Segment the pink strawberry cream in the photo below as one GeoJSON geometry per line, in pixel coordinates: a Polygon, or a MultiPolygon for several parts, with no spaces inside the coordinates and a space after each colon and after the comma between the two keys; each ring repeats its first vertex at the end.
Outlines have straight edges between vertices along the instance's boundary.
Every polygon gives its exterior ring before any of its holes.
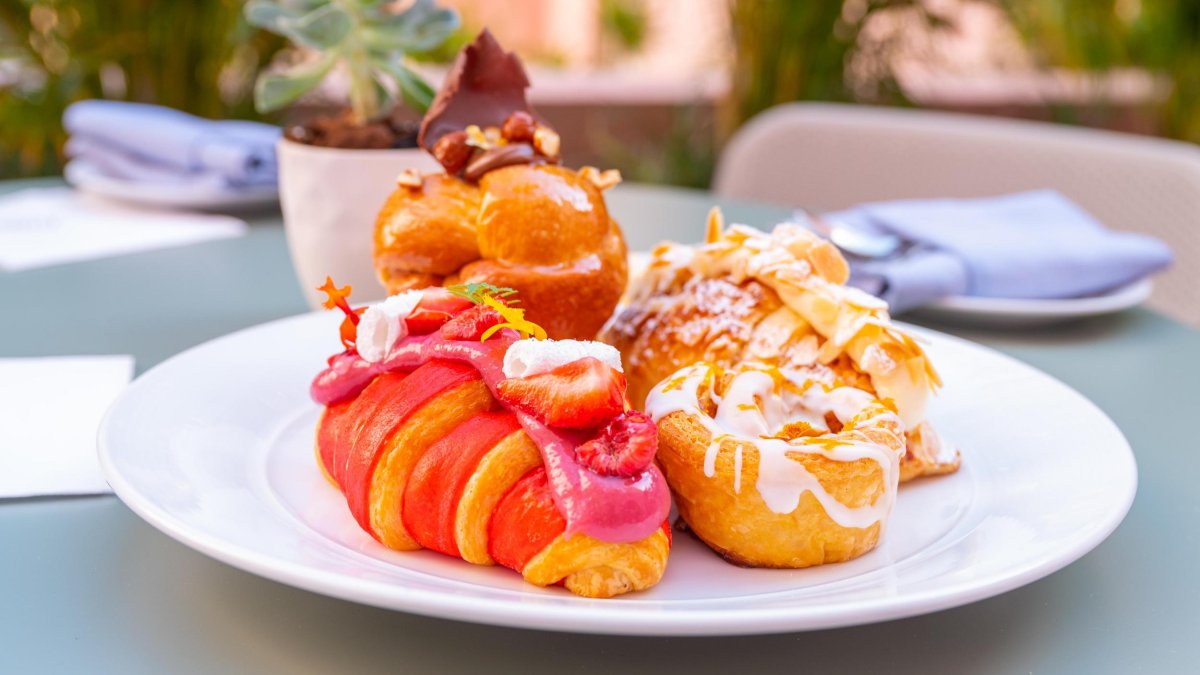
{"type": "MultiPolygon", "coordinates": [[[[316,376],[310,388],[311,397],[319,404],[328,405],[356,397],[377,375],[392,371],[411,371],[433,358],[469,363],[479,371],[486,385],[500,404],[515,413],[522,426],[540,451],[555,504],[567,523],[565,536],[581,533],[606,542],[623,543],[639,541],[653,534],[667,517],[670,506],[669,491],[663,476],[648,455],[643,466],[634,468],[629,475],[603,475],[578,460],[576,449],[596,436],[596,430],[584,431],[551,427],[529,412],[504,402],[498,394],[499,384],[506,379],[503,367],[504,354],[520,337],[517,331],[503,327],[485,340],[447,339],[440,330],[424,335],[405,334],[393,343],[381,361],[369,363],[352,347],[330,359],[328,367],[316,376]]],[[[654,424],[647,417],[639,415],[630,424],[654,424]]]]}

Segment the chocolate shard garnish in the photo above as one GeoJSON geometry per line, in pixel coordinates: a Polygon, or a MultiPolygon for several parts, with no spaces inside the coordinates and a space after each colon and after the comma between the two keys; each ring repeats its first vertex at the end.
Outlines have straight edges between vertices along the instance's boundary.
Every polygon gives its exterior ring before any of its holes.
{"type": "Polygon", "coordinates": [[[522,63],[514,53],[505,51],[488,30],[484,29],[473,42],[458,55],[444,83],[424,117],[419,133],[418,143],[431,154],[439,139],[448,133],[465,130],[469,125],[501,127],[513,111],[531,111],[524,93],[530,84],[522,63]]]}

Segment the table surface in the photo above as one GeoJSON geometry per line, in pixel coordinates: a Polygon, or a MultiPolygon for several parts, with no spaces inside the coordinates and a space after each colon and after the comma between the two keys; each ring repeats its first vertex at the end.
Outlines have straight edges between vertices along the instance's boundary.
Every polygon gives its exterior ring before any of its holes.
{"type": "MultiPolygon", "coordinates": [[[[560,634],[455,622],[371,608],[302,591],[245,573],[194,552],[142,522],[113,496],[0,500],[0,672],[288,672],[615,672],[767,672],[1062,673],[1197,672],[1200,590],[1197,489],[1200,461],[1190,416],[1197,414],[1195,383],[1200,381],[1200,334],[1148,310],[1138,310],[1035,332],[981,332],[934,325],[1019,358],[1063,380],[1097,403],[1127,434],[1139,462],[1139,494],[1124,524],[1096,550],[1058,573],[993,599],[920,617],[866,626],[806,633],[734,638],[636,638],[560,634]]],[[[306,311],[290,264],[278,215],[258,216],[244,238],[0,275],[0,356],[132,353],[140,373],[172,354],[239,328],[306,311]]],[[[707,193],[623,185],[610,194],[610,205],[635,249],[664,238],[698,240],[707,208],[717,200],[707,193]]],[[[721,201],[732,221],[767,226],[783,215],[780,209],[721,201]]],[[[0,192],[35,184],[5,183],[0,192]]]]}

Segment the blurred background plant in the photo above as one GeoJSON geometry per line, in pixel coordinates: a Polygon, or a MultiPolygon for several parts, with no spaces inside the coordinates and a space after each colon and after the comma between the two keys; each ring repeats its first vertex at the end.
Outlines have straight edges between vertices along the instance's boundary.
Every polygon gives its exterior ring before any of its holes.
{"type": "MultiPolygon", "coordinates": [[[[1042,66],[1077,69],[1100,72],[1123,68],[1144,69],[1166,78],[1170,90],[1166,97],[1149,111],[1156,119],[1159,133],[1172,138],[1200,143],[1200,40],[1200,3],[1196,0],[1120,0],[1101,2],[1094,0],[1009,0],[1006,4],[1014,24],[1026,38],[1025,42],[1042,66]]],[[[1075,117],[1061,111],[1058,118],[1068,122],[1078,121],[1075,117]]]]}
{"type": "MultiPolygon", "coordinates": [[[[618,54],[638,51],[644,44],[648,28],[648,21],[643,3],[638,0],[601,0],[599,8],[600,24],[603,34],[601,49],[605,51],[612,51],[618,54]]],[[[602,54],[601,61],[605,60],[602,54]]]]}
{"type": "Polygon", "coordinates": [[[406,64],[406,55],[438,48],[460,26],[457,12],[437,6],[433,0],[417,0],[400,11],[393,11],[390,0],[251,0],[245,6],[245,15],[249,23],[285,37],[305,52],[303,60],[287,69],[264,72],[257,80],[255,99],[259,113],[279,110],[320,85],[334,68],[341,68],[348,78],[348,92],[352,121],[359,125],[378,118],[400,101],[417,113],[423,113],[432,101],[435,90],[406,64]]]}
{"type": "Polygon", "coordinates": [[[804,100],[831,101],[849,101],[857,99],[854,86],[847,74],[853,64],[866,73],[874,89],[873,103],[902,104],[907,102],[890,67],[894,39],[871,41],[861,39],[864,28],[875,15],[900,9],[912,11],[930,30],[946,30],[953,27],[953,19],[939,13],[920,0],[848,0],[844,2],[795,2],[787,0],[760,0],[730,3],[734,55],[728,109],[723,120],[723,132],[727,135],[756,114],[781,103],[804,100]]]}
{"type": "Polygon", "coordinates": [[[699,107],[681,107],[669,111],[662,133],[650,141],[632,142],[622,139],[607,128],[595,128],[588,135],[589,145],[598,149],[595,163],[602,166],[619,168],[625,180],[649,183],[659,183],[694,188],[708,188],[717,162],[717,138],[712,116],[699,107]]]}
{"type": "Polygon", "coordinates": [[[207,117],[256,118],[251,96],[255,77],[283,43],[282,39],[251,27],[243,20],[241,0],[215,0],[168,2],[152,0],[105,0],[101,3],[64,0],[0,0],[0,177],[54,174],[61,170],[61,150],[65,137],[60,121],[63,109],[72,102],[89,97],[154,102],[207,117]]]}
{"type": "MultiPolygon", "coordinates": [[[[745,120],[769,106],[792,100],[826,100],[936,108],[1083,123],[1200,142],[1200,21],[1200,0],[578,0],[443,0],[461,13],[463,25],[432,53],[414,55],[423,74],[435,81],[446,61],[484,25],[528,60],[535,83],[533,102],[563,133],[569,162],[603,162],[621,169],[632,179],[705,186],[722,139],[745,120]],[[982,104],[963,95],[987,89],[993,97],[982,104]]],[[[155,102],[212,117],[256,118],[251,99],[254,78],[285,42],[243,21],[240,0],[157,1],[151,0],[0,0],[0,175],[9,176],[58,172],[61,109],[72,100],[94,96],[155,102]]],[[[393,7],[407,7],[414,0],[391,0],[393,7]]]]}

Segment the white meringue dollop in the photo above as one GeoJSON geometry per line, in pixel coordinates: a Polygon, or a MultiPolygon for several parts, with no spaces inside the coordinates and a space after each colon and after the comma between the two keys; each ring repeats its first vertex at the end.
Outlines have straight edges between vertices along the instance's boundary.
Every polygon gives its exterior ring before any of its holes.
{"type": "Polygon", "coordinates": [[[378,304],[370,306],[361,316],[356,330],[356,347],[363,359],[371,363],[376,363],[382,361],[395,343],[407,335],[407,326],[404,320],[411,314],[423,296],[420,290],[409,290],[390,297],[378,304]]]}
{"type": "Polygon", "coordinates": [[[560,366],[587,357],[596,358],[619,372],[623,372],[620,353],[612,346],[596,341],[538,339],[522,339],[513,343],[504,354],[503,371],[507,378],[527,377],[551,371],[560,366]]]}

